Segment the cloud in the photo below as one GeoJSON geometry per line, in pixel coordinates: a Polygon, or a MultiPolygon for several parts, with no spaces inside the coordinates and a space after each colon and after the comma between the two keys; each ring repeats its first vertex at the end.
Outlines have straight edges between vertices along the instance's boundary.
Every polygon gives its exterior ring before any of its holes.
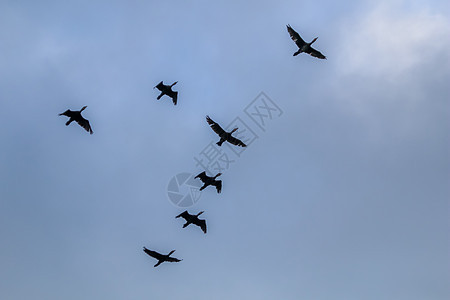
{"type": "Polygon", "coordinates": [[[324,89],[324,99],[341,111],[358,120],[359,124],[365,128],[369,139],[376,143],[385,143],[388,139],[411,138],[424,141],[427,136],[442,134],[448,113],[445,108],[448,103],[447,96],[450,92],[447,83],[450,79],[450,20],[442,14],[431,10],[427,6],[408,8],[401,6],[403,2],[383,2],[360,13],[356,19],[348,19],[340,24],[335,44],[339,47],[331,50],[329,62],[334,69],[325,76],[331,87],[324,89]]]}
{"type": "Polygon", "coordinates": [[[450,57],[450,51],[448,51],[450,44],[450,21],[441,14],[432,12],[426,8],[414,11],[406,11],[399,8],[399,3],[381,2],[378,6],[364,14],[354,22],[346,22],[341,29],[341,35],[338,52],[339,69],[343,74],[362,73],[372,76],[386,76],[391,79],[396,79],[418,66],[426,64],[436,59],[443,62],[448,62],[450,57]]]}

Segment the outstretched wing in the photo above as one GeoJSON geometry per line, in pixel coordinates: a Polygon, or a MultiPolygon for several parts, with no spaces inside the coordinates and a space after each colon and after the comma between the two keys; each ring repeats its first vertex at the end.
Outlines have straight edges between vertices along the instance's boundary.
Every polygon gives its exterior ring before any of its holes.
{"type": "Polygon", "coordinates": [[[144,247],[143,251],[150,256],[159,260],[162,258],[162,255],[159,253],[155,251],[150,250],[145,247],[144,247]]]}
{"type": "Polygon", "coordinates": [[[326,58],[322,53],[315,49],[311,47],[310,46],[310,51],[308,53],[312,56],[316,57],[320,59],[326,59],[326,58]]]}
{"type": "Polygon", "coordinates": [[[199,178],[202,182],[205,182],[209,177],[207,176],[205,171],[201,173],[196,176],[195,178],[199,178]]]}
{"type": "Polygon", "coordinates": [[[206,120],[213,130],[215,132],[220,136],[221,135],[226,132],[220,127],[220,125],[215,122],[208,116],[206,116],[206,120]]]}
{"type": "Polygon", "coordinates": [[[93,134],[93,132],[90,125],[89,121],[85,119],[82,116],[80,119],[79,117],[76,121],[78,124],[91,134],[93,134]]]}
{"type": "Polygon", "coordinates": [[[169,90],[171,91],[167,92],[167,95],[172,98],[173,104],[176,105],[177,103],[177,98],[178,92],[176,91],[169,90]]]}
{"type": "Polygon", "coordinates": [[[239,146],[246,147],[246,144],[245,144],[240,140],[232,136],[227,140],[227,141],[235,145],[239,146]]]}
{"type": "Polygon", "coordinates": [[[218,181],[214,181],[213,183],[210,183],[216,187],[218,193],[221,193],[222,185],[222,181],[220,180],[216,180],[218,181]]]}
{"type": "Polygon", "coordinates": [[[206,234],[207,230],[206,223],[206,221],[202,219],[195,219],[193,223],[201,228],[204,233],[206,234]]]}
{"type": "Polygon", "coordinates": [[[288,24],[287,27],[287,29],[289,33],[291,38],[300,49],[305,43],[305,42],[295,30],[288,24]]]}
{"type": "Polygon", "coordinates": [[[165,87],[165,84],[164,86],[163,81],[161,81],[161,82],[157,84],[154,88],[156,88],[161,91],[163,91],[165,87]]]}
{"type": "Polygon", "coordinates": [[[177,218],[181,217],[185,219],[189,217],[190,215],[187,210],[183,212],[177,216],[175,217],[177,218]]]}

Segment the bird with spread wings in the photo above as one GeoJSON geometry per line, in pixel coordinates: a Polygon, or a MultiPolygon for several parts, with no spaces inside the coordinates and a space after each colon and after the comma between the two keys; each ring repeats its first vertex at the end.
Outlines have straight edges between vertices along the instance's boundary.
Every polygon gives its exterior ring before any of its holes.
{"type": "Polygon", "coordinates": [[[202,211],[197,214],[198,215],[193,215],[189,214],[187,210],[176,216],[176,218],[180,218],[180,217],[184,218],[186,222],[183,226],[183,228],[187,227],[188,225],[193,224],[201,228],[204,233],[206,234],[207,231],[206,222],[204,219],[199,219],[198,216],[205,212],[202,211]]]}
{"type": "Polygon", "coordinates": [[[232,132],[233,133],[238,130],[238,128],[234,128],[231,132],[226,132],[219,124],[215,122],[208,116],[206,116],[207,123],[208,123],[215,133],[219,135],[220,139],[216,144],[220,146],[226,141],[234,145],[240,146],[242,147],[246,147],[246,144],[245,144],[240,140],[232,136],[232,132]]]}
{"type": "Polygon", "coordinates": [[[161,91],[160,95],[157,98],[157,100],[160,100],[162,96],[166,95],[172,98],[173,104],[176,105],[177,103],[177,97],[178,93],[177,91],[173,91],[172,88],[178,82],[175,82],[171,85],[164,85],[162,80],[161,82],[157,84],[154,88],[156,88],[160,91],[161,91]]]}
{"type": "Polygon", "coordinates": [[[295,56],[303,52],[311,55],[320,59],[326,59],[326,58],[322,53],[315,49],[310,46],[318,39],[317,37],[313,39],[310,43],[306,43],[294,29],[288,24],[287,27],[287,31],[288,31],[291,38],[299,48],[293,55],[294,56],[295,56]]]}
{"type": "Polygon", "coordinates": [[[170,257],[171,254],[175,252],[175,250],[172,250],[169,254],[165,255],[159,253],[155,251],[147,249],[148,248],[144,247],[143,250],[145,253],[154,258],[158,260],[158,262],[153,266],[155,267],[159,266],[161,263],[166,262],[178,262],[183,260],[172,257],[170,257]]]}
{"type": "Polygon", "coordinates": [[[91,127],[89,121],[82,116],[81,113],[88,106],[83,106],[80,111],[72,111],[69,109],[64,112],[59,114],[59,117],[63,115],[69,117],[69,119],[66,123],[65,125],[68,126],[71,122],[75,121],[83,128],[91,134],[93,134],[92,128],[91,127]]]}
{"type": "Polygon", "coordinates": [[[215,186],[218,193],[221,193],[222,185],[222,181],[220,180],[216,180],[217,177],[221,175],[221,173],[216,174],[214,177],[211,177],[207,176],[205,171],[195,176],[195,178],[199,178],[204,184],[200,189],[200,192],[208,186],[211,185],[215,186]]]}

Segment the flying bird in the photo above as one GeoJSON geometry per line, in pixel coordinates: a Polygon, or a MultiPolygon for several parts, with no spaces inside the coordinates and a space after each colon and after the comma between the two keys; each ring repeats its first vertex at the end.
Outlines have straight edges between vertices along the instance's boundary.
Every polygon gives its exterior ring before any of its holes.
{"type": "Polygon", "coordinates": [[[169,254],[165,255],[159,253],[155,251],[150,250],[145,247],[144,247],[143,251],[150,256],[158,260],[158,262],[153,266],[155,267],[159,266],[162,263],[167,261],[168,262],[178,262],[183,260],[181,259],[182,260],[172,257],[170,257],[171,254],[175,252],[175,250],[172,250],[169,254]]]}
{"type": "Polygon", "coordinates": [[[166,95],[172,98],[173,104],[176,105],[177,103],[177,97],[178,93],[177,91],[173,91],[172,88],[176,83],[177,85],[177,81],[175,82],[171,85],[164,85],[162,80],[161,82],[157,84],[154,88],[156,88],[160,91],[161,91],[160,95],[157,98],[157,100],[160,100],[162,96],[166,95]]]}
{"type": "Polygon", "coordinates": [[[298,46],[299,50],[292,55],[295,56],[303,52],[310,54],[312,56],[316,57],[320,59],[326,59],[326,58],[322,53],[311,47],[312,44],[318,39],[317,37],[313,39],[310,43],[306,43],[294,29],[288,24],[287,29],[289,33],[291,38],[295,43],[298,46]]]}
{"type": "Polygon", "coordinates": [[[211,177],[207,176],[205,171],[196,176],[195,178],[199,178],[204,184],[200,189],[200,192],[208,186],[211,185],[215,186],[218,193],[221,193],[222,185],[222,181],[220,180],[216,180],[217,177],[223,174],[219,173],[213,177],[211,177]]]}
{"type": "Polygon", "coordinates": [[[186,222],[183,226],[183,228],[187,227],[188,225],[193,224],[199,226],[206,235],[206,231],[207,233],[206,221],[202,219],[199,219],[198,216],[202,214],[204,211],[199,212],[197,215],[192,215],[187,212],[189,211],[185,211],[182,213],[175,217],[177,218],[181,217],[183,218],[187,221],[186,222]]]}
{"type": "Polygon", "coordinates": [[[91,127],[89,121],[82,117],[81,112],[88,106],[83,106],[80,111],[73,111],[69,110],[69,109],[64,112],[59,114],[59,117],[63,115],[69,117],[69,119],[66,123],[65,125],[68,126],[71,122],[75,121],[82,127],[91,134],[93,134],[92,128],[91,127]]]}
{"type": "Polygon", "coordinates": [[[220,138],[219,142],[215,143],[219,146],[221,146],[223,142],[227,141],[228,142],[234,145],[245,147],[246,147],[246,144],[245,144],[240,140],[232,136],[232,132],[233,134],[239,128],[234,128],[231,132],[227,132],[221,128],[221,126],[215,122],[208,116],[206,116],[206,119],[209,125],[210,125],[214,132],[218,134],[220,138]]]}

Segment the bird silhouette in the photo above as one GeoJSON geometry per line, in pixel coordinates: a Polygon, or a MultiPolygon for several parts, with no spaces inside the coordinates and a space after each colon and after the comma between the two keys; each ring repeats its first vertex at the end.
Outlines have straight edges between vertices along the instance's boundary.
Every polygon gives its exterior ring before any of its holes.
{"type": "Polygon", "coordinates": [[[213,177],[211,177],[207,176],[205,171],[196,176],[195,178],[199,178],[204,184],[200,189],[200,192],[208,186],[211,185],[215,186],[218,193],[221,193],[222,185],[222,181],[220,180],[216,180],[217,177],[221,175],[221,173],[219,173],[213,177]]]}
{"type": "Polygon", "coordinates": [[[206,231],[207,233],[206,221],[198,218],[204,211],[199,212],[197,215],[193,215],[189,214],[187,210],[175,217],[177,218],[181,217],[185,219],[187,221],[186,222],[183,226],[183,228],[187,227],[188,225],[193,224],[199,226],[206,235],[206,231]]]}
{"type": "Polygon", "coordinates": [[[175,82],[171,85],[164,85],[162,80],[161,82],[157,84],[154,88],[156,88],[160,91],[161,91],[160,95],[157,98],[157,100],[160,100],[162,96],[166,95],[172,98],[173,104],[176,105],[177,103],[177,97],[178,93],[177,91],[173,91],[172,88],[176,83],[177,85],[177,81],[175,82]]]}
{"type": "Polygon", "coordinates": [[[71,122],[75,121],[83,128],[91,134],[93,134],[92,128],[91,127],[89,121],[82,116],[81,113],[88,106],[83,106],[80,111],[73,111],[69,110],[69,109],[64,112],[59,114],[59,117],[63,115],[69,117],[69,119],[66,123],[65,125],[68,126],[71,122]]]}
{"type": "Polygon", "coordinates": [[[310,46],[318,39],[317,37],[313,39],[310,43],[306,43],[294,29],[288,24],[287,29],[289,33],[291,38],[299,48],[292,56],[296,56],[301,53],[304,52],[309,54],[320,59],[326,59],[326,58],[322,53],[315,49],[310,46]]]}
{"type": "Polygon", "coordinates": [[[227,132],[221,128],[221,126],[217,123],[212,120],[209,116],[205,116],[208,123],[215,133],[219,135],[220,139],[216,144],[220,146],[226,141],[234,145],[240,146],[242,147],[246,147],[246,144],[245,144],[240,140],[232,136],[232,132],[233,134],[239,128],[234,128],[231,132],[227,132]]]}
{"type": "Polygon", "coordinates": [[[155,251],[147,249],[146,247],[143,247],[143,251],[150,256],[158,260],[158,262],[153,266],[155,267],[159,266],[161,263],[166,262],[178,262],[183,260],[172,257],[170,257],[171,254],[175,252],[175,250],[172,250],[169,254],[165,255],[159,253],[155,251]]]}

